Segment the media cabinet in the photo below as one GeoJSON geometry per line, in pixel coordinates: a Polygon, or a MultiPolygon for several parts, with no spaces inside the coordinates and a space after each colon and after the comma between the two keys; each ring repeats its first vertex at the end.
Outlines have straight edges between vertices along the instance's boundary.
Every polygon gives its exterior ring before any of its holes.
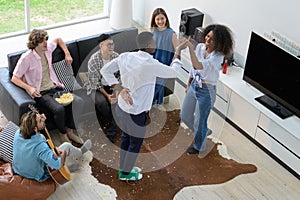
{"type": "MultiPolygon", "coordinates": [[[[300,119],[294,115],[286,119],[282,119],[271,111],[255,100],[255,98],[263,95],[262,93],[242,79],[244,69],[240,67],[228,67],[227,73],[223,74],[220,70],[220,75],[217,87],[217,96],[214,108],[219,114],[226,118],[224,119],[228,122],[259,147],[284,167],[291,173],[299,179],[300,179],[300,119]]],[[[188,70],[187,66],[191,66],[187,59],[183,59],[185,70],[182,70],[181,77],[178,78],[182,85],[186,84],[188,77],[188,70]]]]}
{"type": "Polygon", "coordinates": [[[217,92],[217,98],[215,108],[223,114],[228,122],[229,122],[242,133],[277,161],[298,178],[300,178],[300,119],[294,115],[286,119],[282,119],[271,111],[255,100],[255,98],[263,95],[262,93],[252,86],[242,80],[243,73],[243,69],[239,67],[229,67],[226,74],[220,73],[217,92]]]}

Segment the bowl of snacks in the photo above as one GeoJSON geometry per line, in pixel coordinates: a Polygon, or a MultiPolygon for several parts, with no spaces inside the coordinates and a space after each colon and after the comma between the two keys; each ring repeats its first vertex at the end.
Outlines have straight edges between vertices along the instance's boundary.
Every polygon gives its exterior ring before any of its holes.
{"type": "Polygon", "coordinates": [[[56,92],[53,96],[54,99],[59,103],[64,106],[66,106],[70,104],[73,100],[74,98],[72,93],[64,91],[58,91],[60,92],[56,92]]]}

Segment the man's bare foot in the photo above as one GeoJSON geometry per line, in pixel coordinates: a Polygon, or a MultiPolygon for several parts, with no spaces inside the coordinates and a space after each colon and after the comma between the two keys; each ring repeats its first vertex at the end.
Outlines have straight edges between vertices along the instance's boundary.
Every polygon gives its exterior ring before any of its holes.
{"type": "Polygon", "coordinates": [[[75,134],[73,130],[68,128],[67,131],[67,135],[69,139],[79,144],[83,144],[84,143],[83,139],[76,134],[75,134]]]}

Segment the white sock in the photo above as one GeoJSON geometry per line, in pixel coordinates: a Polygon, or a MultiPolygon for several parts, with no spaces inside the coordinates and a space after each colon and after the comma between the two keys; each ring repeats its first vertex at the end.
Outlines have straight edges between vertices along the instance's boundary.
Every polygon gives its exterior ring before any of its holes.
{"type": "Polygon", "coordinates": [[[87,151],[91,149],[92,145],[92,143],[90,139],[88,139],[88,141],[87,139],[81,147],[80,147],[82,154],[86,153],[87,151]]]}

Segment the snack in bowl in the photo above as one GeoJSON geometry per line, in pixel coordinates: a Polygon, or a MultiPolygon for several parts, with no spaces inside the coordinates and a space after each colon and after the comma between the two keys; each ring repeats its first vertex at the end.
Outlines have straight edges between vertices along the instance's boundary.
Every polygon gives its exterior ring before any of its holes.
{"type": "Polygon", "coordinates": [[[60,97],[55,97],[55,100],[59,103],[65,106],[69,105],[73,100],[73,94],[69,92],[68,93],[64,93],[59,96],[60,97]]]}

